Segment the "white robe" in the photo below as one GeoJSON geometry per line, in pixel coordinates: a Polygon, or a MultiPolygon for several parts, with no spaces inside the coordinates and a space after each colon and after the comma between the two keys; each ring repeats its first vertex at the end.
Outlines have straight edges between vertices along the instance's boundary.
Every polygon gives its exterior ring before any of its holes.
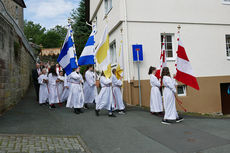
{"type": "Polygon", "coordinates": [[[163,112],[162,95],[161,97],[160,89],[159,89],[161,85],[160,81],[159,81],[155,75],[151,74],[150,77],[151,92],[150,97],[150,112],[163,112]]]}
{"type": "Polygon", "coordinates": [[[82,108],[84,104],[84,97],[82,85],[83,79],[80,73],[79,74],[75,72],[72,72],[69,77],[70,79],[70,87],[69,96],[68,98],[66,107],[71,108],[82,108]]]}
{"type": "Polygon", "coordinates": [[[177,117],[178,119],[177,109],[176,111],[175,96],[176,92],[177,92],[175,87],[176,83],[175,80],[170,77],[166,76],[164,76],[163,79],[163,84],[165,88],[164,89],[163,94],[164,104],[165,112],[164,119],[171,120],[176,120],[177,117]]]}
{"type": "Polygon", "coordinates": [[[49,81],[48,85],[49,89],[49,104],[52,104],[59,103],[58,95],[57,90],[57,85],[56,81],[58,77],[59,76],[54,76],[50,73],[48,76],[48,81],[49,81]]]}
{"type": "Polygon", "coordinates": [[[69,94],[70,83],[69,82],[69,75],[68,77],[65,73],[64,84],[64,90],[61,97],[61,101],[63,102],[67,101],[69,94]]]}
{"type": "Polygon", "coordinates": [[[97,88],[95,84],[96,82],[96,78],[95,73],[89,70],[87,72],[86,70],[85,76],[84,91],[85,104],[86,103],[93,103],[93,102],[98,94],[97,92],[97,88]]]}
{"type": "Polygon", "coordinates": [[[61,98],[62,98],[62,96],[64,88],[64,81],[65,77],[63,76],[58,76],[58,79],[62,81],[60,82],[58,82],[57,85],[58,96],[59,102],[63,102],[61,98]]]}
{"type": "Polygon", "coordinates": [[[114,75],[112,75],[112,90],[113,94],[112,92],[113,96],[113,109],[115,110],[119,109],[117,110],[124,110],[125,108],[123,101],[123,97],[121,91],[122,81],[117,79],[118,78],[114,75]]]}
{"type": "Polygon", "coordinates": [[[101,76],[100,81],[101,86],[101,90],[99,94],[96,98],[95,100],[96,104],[96,110],[107,109],[107,110],[111,110],[112,104],[112,89],[110,83],[111,85],[112,81],[103,76],[101,76]]]}
{"type": "Polygon", "coordinates": [[[39,104],[42,104],[47,102],[49,97],[48,88],[48,84],[44,82],[44,80],[48,80],[48,79],[47,75],[41,74],[43,75],[40,75],[38,79],[38,83],[40,84],[39,95],[39,104]]]}

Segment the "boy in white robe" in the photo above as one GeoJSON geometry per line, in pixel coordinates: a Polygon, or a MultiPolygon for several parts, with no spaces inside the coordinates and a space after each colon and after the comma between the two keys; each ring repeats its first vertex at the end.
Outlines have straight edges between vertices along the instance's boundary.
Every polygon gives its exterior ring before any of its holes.
{"type": "Polygon", "coordinates": [[[66,107],[70,108],[74,108],[74,112],[77,114],[83,113],[82,109],[84,104],[84,97],[82,85],[83,81],[83,79],[80,73],[80,67],[79,67],[74,70],[69,76],[70,87],[69,96],[68,98],[66,107]]]}
{"type": "Polygon", "coordinates": [[[63,71],[61,71],[63,70],[59,71],[59,73],[57,85],[57,89],[58,95],[59,103],[62,103],[63,102],[61,98],[63,98],[60,96],[62,96],[64,88],[64,83],[65,77],[63,75],[63,71]]]}
{"type": "Polygon", "coordinates": [[[38,79],[38,83],[40,84],[39,95],[39,104],[41,105],[45,104],[48,100],[49,96],[48,89],[48,78],[46,73],[46,69],[44,67],[42,70],[42,74],[40,75],[38,79]]]}
{"type": "Polygon", "coordinates": [[[103,71],[100,78],[101,90],[99,94],[96,98],[95,103],[96,101],[96,108],[95,110],[96,116],[99,116],[99,113],[101,109],[107,109],[109,112],[109,117],[117,117],[113,114],[112,109],[112,90],[111,85],[112,87],[112,81],[109,79],[105,77],[104,73],[103,71]]]}
{"type": "Polygon", "coordinates": [[[179,117],[176,109],[175,98],[175,94],[176,96],[177,91],[175,87],[176,86],[175,81],[175,80],[170,77],[169,67],[164,67],[162,71],[162,76],[161,74],[163,81],[164,89],[163,94],[164,104],[165,112],[164,119],[162,121],[163,124],[170,124],[176,121],[176,122],[180,122],[184,119],[181,117],[179,117]]]}
{"type": "Polygon", "coordinates": [[[94,102],[97,95],[98,95],[97,91],[96,82],[96,74],[95,76],[93,65],[89,65],[89,67],[85,74],[85,79],[84,86],[83,90],[84,90],[85,108],[89,109],[87,104],[92,103],[94,102]]]}
{"type": "Polygon", "coordinates": [[[50,108],[56,108],[54,104],[59,103],[58,95],[57,91],[57,87],[58,77],[56,73],[55,66],[53,66],[50,68],[50,72],[48,76],[48,80],[49,94],[49,102],[50,108]]]}
{"type": "Polygon", "coordinates": [[[150,81],[151,88],[150,99],[150,111],[153,115],[154,114],[161,116],[163,115],[163,108],[162,97],[160,91],[161,84],[160,82],[155,75],[156,73],[156,68],[151,66],[149,69],[150,81]]]}
{"type": "Polygon", "coordinates": [[[69,75],[68,77],[65,73],[64,82],[64,90],[62,94],[61,99],[62,102],[66,102],[68,98],[69,94],[69,89],[70,85],[69,80],[69,75]]]}
{"type": "Polygon", "coordinates": [[[116,69],[113,69],[112,80],[112,88],[113,102],[113,106],[114,110],[118,110],[119,111],[118,113],[122,115],[125,114],[124,109],[125,111],[125,106],[123,102],[123,97],[121,91],[122,81],[118,79],[117,80],[116,73],[116,69]]]}

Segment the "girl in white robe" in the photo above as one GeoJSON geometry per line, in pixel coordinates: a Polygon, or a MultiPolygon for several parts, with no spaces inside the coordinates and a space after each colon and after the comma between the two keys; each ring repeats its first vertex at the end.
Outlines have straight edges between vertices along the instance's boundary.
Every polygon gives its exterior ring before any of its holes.
{"type": "Polygon", "coordinates": [[[114,110],[118,110],[119,112],[117,113],[121,114],[125,114],[124,110],[125,108],[125,106],[123,102],[123,97],[121,91],[122,81],[118,79],[117,80],[116,73],[116,69],[113,69],[112,80],[112,86],[113,102],[113,106],[114,110]]]}
{"type": "Polygon", "coordinates": [[[42,74],[40,75],[38,79],[38,83],[40,84],[39,95],[39,104],[41,105],[45,104],[48,100],[49,96],[48,89],[48,78],[46,73],[46,69],[44,67],[42,70],[42,74]]]}
{"type": "Polygon", "coordinates": [[[74,112],[77,114],[83,113],[82,109],[84,104],[84,97],[82,85],[83,81],[83,79],[80,73],[80,67],[79,67],[69,75],[70,81],[70,87],[69,96],[68,98],[66,107],[70,108],[74,108],[74,112]]]}
{"type": "Polygon", "coordinates": [[[59,71],[59,73],[57,85],[57,89],[58,95],[59,103],[62,103],[63,102],[61,98],[63,98],[60,96],[62,96],[64,88],[64,83],[65,77],[63,75],[63,71],[59,71]]]}
{"type": "Polygon", "coordinates": [[[150,80],[151,89],[150,98],[150,112],[153,114],[159,115],[163,115],[163,108],[162,97],[160,91],[161,84],[160,82],[155,75],[156,73],[156,68],[151,66],[149,69],[150,80]]]}
{"type": "Polygon", "coordinates": [[[55,104],[54,106],[55,103],[59,103],[58,95],[57,90],[57,84],[58,80],[57,82],[58,77],[56,73],[55,66],[53,66],[50,68],[50,72],[48,76],[48,80],[49,94],[49,100],[50,108],[55,108],[55,104]]]}
{"type": "Polygon", "coordinates": [[[84,86],[83,90],[84,88],[84,94],[85,104],[85,108],[88,108],[88,105],[86,104],[91,103],[93,103],[94,102],[97,95],[98,95],[97,91],[96,82],[96,74],[95,76],[93,65],[90,65],[88,69],[85,74],[85,79],[84,86]]]}
{"type": "Polygon", "coordinates": [[[96,116],[99,116],[99,113],[101,109],[107,109],[109,112],[109,117],[117,117],[113,114],[112,109],[112,87],[111,89],[112,82],[111,80],[105,77],[104,72],[102,72],[100,79],[101,90],[99,94],[96,98],[95,103],[96,101],[96,106],[95,113],[96,111],[96,116]]]}
{"type": "Polygon", "coordinates": [[[170,77],[169,67],[164,67],[162,71],[162,76],[164,88],[163,92],[163,96],[165,112],[164,119],[162,121],[163,124],[169,124],[176,121],[176,122],[180,122],[184,119],[181,117],[179,117],[176,109],[175,98],[175,96],[177,92],[176,88],[176,84],[175,80],[170,77]]]}
{"type": "Polygon", "coordinates": [[[65,73],[64,82],[64,90],[62,94],[61,99],[62,102],[66,102],[68,98],[69,94],[69,89],[70,85],[69,80],[69,75],[68,77],[65,73]]]}

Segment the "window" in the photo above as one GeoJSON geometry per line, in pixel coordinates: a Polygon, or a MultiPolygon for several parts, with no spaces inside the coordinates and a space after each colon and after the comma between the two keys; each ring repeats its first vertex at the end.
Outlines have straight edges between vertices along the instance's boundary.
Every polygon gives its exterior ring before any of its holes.
{"type": "Polygon", "coordinates": [[[178,84],[177,89],[178,96],[186,96],[186,85],[179,85],[178,84]]]}
{"type": "Polygon", "coordinates": [[[117,63],[117,59],[116,50],[116,41],[113,41],[110,45],[110,52],[111,64],[113,65],[117,63]]]}
{"type": "Polygon", "coordinates": [[[222,0],[222,4],[230,4],[230,0],[222,0]]]}
{"type": "Polygon", "coordinates": [[[230,59],[230,35],[226,35],[226,50],[227,58],[230,59]]]}
{"type": "MultiPolygon", "coordinates": [[[[165,42],[166,54],[167,60],[175,60],[174,57],[173,41],[173,34],[166,34],[165,37],[165,42]]],[[[163,38],[163,33],[161,36],[161,46],[162,48],[163,38]]]]}
{"type": "Polygon", "coordinates": [[[105,10],[105,14],[107,15],[110,11],[112,8],[112,0],[104,0],[105,10]]]}
{"type": "Polygon", "coordinates": [[[15,19],[17,24],[18,24],[19,9],[17,5],[15,9],[16,15],[15,19]]]}

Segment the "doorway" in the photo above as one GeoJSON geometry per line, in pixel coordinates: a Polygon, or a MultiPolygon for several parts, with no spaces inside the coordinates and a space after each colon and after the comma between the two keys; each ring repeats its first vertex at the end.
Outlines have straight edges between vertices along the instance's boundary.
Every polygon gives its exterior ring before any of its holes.
{"type": "Polygon", "coordinates": [[[222,108],[222,112],[225,116],[225,114],[230,114],[230,83],[222,83],[220,84],[221,92],[221,98],[222,108]]]}

